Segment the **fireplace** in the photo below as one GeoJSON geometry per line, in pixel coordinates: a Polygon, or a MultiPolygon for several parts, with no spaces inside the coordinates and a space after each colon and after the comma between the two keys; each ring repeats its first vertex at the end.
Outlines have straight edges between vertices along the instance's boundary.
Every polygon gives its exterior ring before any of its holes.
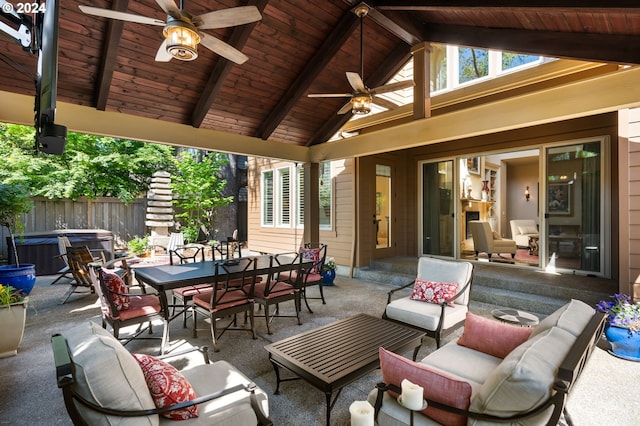
{"type": "Polygon", "coordinates": [[[468,226],[468,222],[474,220],[480,220],[480,212],[478,211],[466,211],[465,214],[465,234],[467,239],[472,237],[471,233],[468,226]]]}

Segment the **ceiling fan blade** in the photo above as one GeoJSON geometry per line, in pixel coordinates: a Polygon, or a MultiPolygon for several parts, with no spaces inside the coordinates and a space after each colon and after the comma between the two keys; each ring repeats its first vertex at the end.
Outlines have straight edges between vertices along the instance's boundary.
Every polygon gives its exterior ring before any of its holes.
{"type": "Polygon", "coordinates": [[[85,14],[121,20],[131,22],[154,25],[162,26],[166,25],[164,21],[144,16],[111,10],[98,8],[89,6],[79,5],[79,9],[85,14]]]}
{"type": "Polygon", "coordinates": [[[374,96],[373,99],[373,103],[377,105],[385,108],[388,110],[392,110],[396,109],[400,106],[386,99],[374,96]]]}
{"type": "Polygon", "coordinates": [[[371,89],[371,94],[376,94],[392,92],[409,88],[414,86],[414,82],[411,80],[405,80],[407,81],[402,81],[388,84],[371,89]]]}
{"type": "Polygon", "coordinates": [[[346,114],[346,113],[351,111],[352,110],[352,106],[351,102],[347,102],[340,110],[338,110],[337,114],[346,114]]]}
{"type": "Polygon", "coordinates": [[[201,40],[200,44],[203,45],[217,54],[237,64],[242,64],[248,60],[247,56],[230,45],[214,37],[204,33],[200,32],[201,40]]]}
{"type": "Polygon", "coordinates": [[[168,62],[174,57],[169,53],[167,52],[166,47],[166,43],[167,43],[166,39],[164,39],[158,50],[156,54],[155,61],[162,62],[168,62]]]}
{"type": "Polygon", "coordinates": [[[358,73],[350,72],[346,72],[346,75],[348,80],[350,84],[356,92],[363,93],[367,92],[367,90],[361,77],[358,73]]]}
{"type": "Polygon", "coordinates": [[[200,29],[209,29],[224,28],[251,23],[261,20],[262,17],[257,7],[253,6],[244,6],[209,12],[195,17],[194,17],[192,21],[195,26],[200,29]]]}
{"type": "Polygon", "coordinates": [[[342,93],[340,94],[336,93],[334,94],[308,94],[307,96],[311,98],[327,98],[346,97],[352,97],[352,94],[348,93],[342,93]]]}
{"type": "Polygon", "coordinates": [[[156,0],[157,4],[161,7],[166,14],[176,19],[181,19],[182,15],[180,9],[178,8],[173,0],[156,0]]]}

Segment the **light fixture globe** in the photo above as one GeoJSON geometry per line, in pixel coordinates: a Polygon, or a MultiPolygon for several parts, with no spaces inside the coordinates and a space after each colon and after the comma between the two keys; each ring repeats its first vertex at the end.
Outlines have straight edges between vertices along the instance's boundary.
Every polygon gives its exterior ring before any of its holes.
{"type": "Polygon", "coordinates": [[[353,96],[350,101],[352,105],[352,113],[359,115],[365,115],[371,113],[372,95],[364,93],[360,93],[353,96]]]}
{"type": "Polygon", "coordinates": [[[167,53],[171,54],[174,58],[185,61],[190,61],[198,58],[197,47],[201,39],[197,31],[196,27],[189,22],[170,18],[163,30],[163,34],[166,39],[166,49],[167,53]]]}

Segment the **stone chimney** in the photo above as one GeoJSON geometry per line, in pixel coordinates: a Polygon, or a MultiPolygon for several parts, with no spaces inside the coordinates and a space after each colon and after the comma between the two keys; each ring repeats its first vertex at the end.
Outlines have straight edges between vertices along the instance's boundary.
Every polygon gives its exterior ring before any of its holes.
{"type": "Polygon", "coordinates": [[[173,216],[172,193],[170,185],[171,181],[171,176],[168,172],[160,171],[154,173],[151,181],[150,188],[147,194],[147,212],[145,225],[150,228],[150,237],[149,242],[150,246],[160,246],[167,247],[169,240],[169,228],[174,226],[173,216]]]}

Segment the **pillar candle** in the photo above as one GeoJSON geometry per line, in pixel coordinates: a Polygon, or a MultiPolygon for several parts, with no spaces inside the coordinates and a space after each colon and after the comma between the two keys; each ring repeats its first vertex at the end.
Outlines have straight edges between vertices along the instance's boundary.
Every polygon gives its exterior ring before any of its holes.
{"type": "Polygon", "coordinates": [[[401,404],[408,409],[416,411],[421,410],[424,404],[423,392],[423,388],[413,383],[406,379],[404,379],[401,383],[402,392],[401,397],[401,404]]]}
{"type": "Polygon", "coordinates": [[[351,426],[374,426],[374,409],[368,401],[355,401],[350,405],[349,409],[351,416],[351,426]]]}

